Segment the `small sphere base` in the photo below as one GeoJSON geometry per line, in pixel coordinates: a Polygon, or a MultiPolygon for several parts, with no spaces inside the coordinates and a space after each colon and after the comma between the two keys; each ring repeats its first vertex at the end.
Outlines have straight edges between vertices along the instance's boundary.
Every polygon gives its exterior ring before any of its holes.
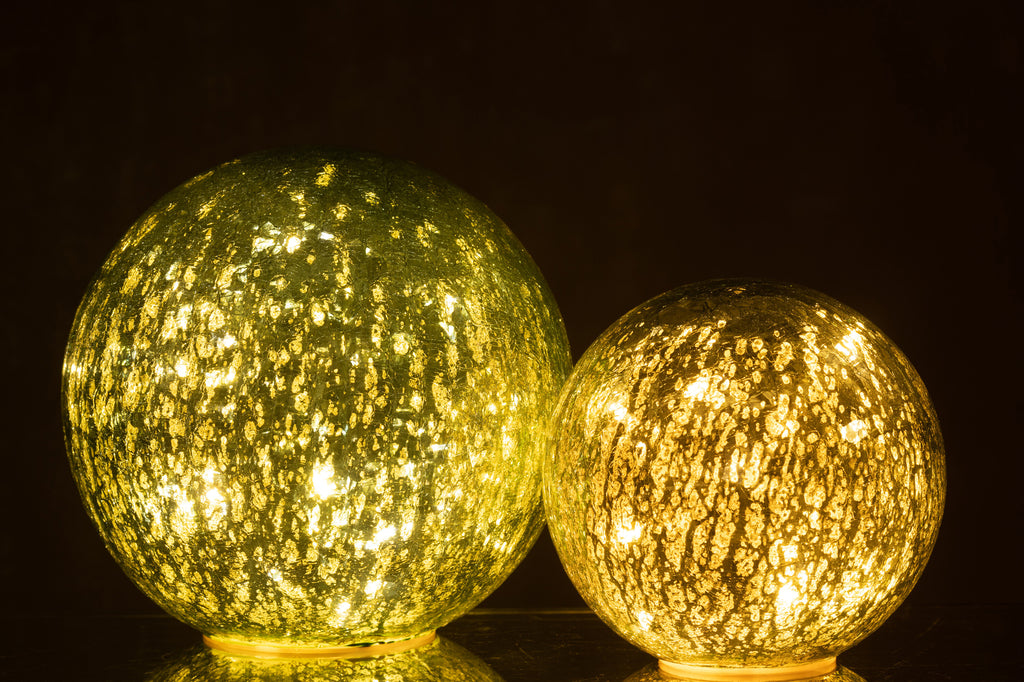
{"type": "Polygon", "coordinates": [[[203,635],[203,642],[210,648],[230,654],[250,657],[267,658],[312,659],[361,659],[396,654],[430,644],[436,639],[436,631],[432,630],[424,634],[408,639],[396,641],[354,646],[333,646],[323,647],[264,644],[259,644],[203,635]]]}
{"type": "Polygon", "coordinates": [[[750,682],[779,682],[807,680],[829,674],[836,669],[836,657],[828,657],[796,665],[774,667],[730,668],[681,664],[659,659],[659,669],[667,675],[684,680],[715,682],[737,681],[750,682]]]}

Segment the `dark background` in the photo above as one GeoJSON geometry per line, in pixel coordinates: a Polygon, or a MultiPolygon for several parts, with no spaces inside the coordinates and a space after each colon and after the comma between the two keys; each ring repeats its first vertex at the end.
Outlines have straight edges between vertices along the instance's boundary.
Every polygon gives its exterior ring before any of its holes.
{"type": "MultiPolygon", "coordinates": [[[[86,283],[133,220],[162,194],[201,171],[249,151],[291,144],[350,145],[417,162],[445,176],[488,204],[514,231],[543,270],[561,307],[576,358],[618,316],[651,296],[687,282],[722,276],[760,276],[802,283],[850,304],[882,328],[909,356],[931,391],[946,437],[949,489],[943,531],[912,602],[1023,602],[1022,555],[1021,341],[1020,250],[1022,13],[1011,3],[846,2],[768,3],[474,3],[237,3],[190,7],[179,3],[45,5],[12,11],[0,29],[0,130],[3,134],[0,330],[4,418],[0,439],[0,590],[4,613],[116,614],[156,612],[110,559],[84,513],[66,463],[60,423],[59,379],[64,343],[86,283]]],[[[529,558],[484,605],[550,607],[580,604],[545,534],[529,558]]]]}

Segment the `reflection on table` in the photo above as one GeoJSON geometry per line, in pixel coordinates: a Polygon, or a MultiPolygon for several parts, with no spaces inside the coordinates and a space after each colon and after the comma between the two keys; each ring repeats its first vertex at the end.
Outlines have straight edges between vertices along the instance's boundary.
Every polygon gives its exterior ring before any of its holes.
{"type": "MultiPolygon", "coordinates": [[[[180,682],[235,679],[270,680],[371,680],[375,669],[377,680],[493,680],[541,682],[611,682],[659,680],[655,658],[625,642],[588,610],[475,610],[441,629],[439,644],[401,659],[363,662],[289,662],[229,661],[202,647],[199,633],[166,616],[67,616],[43,614],[0,617],[0,680],[63,680],[111,682],[153,680],[180,682]],[[296,674],[294,666],[310,666],[296,674]]],[[[839,656],[840,665],[847,667],[818,682],[928,682],[941,680],[1007,682],[1024,681],[1024,659],[1014,656],[1024,635],[1018,605],[936,605],[911,603],[913,597],[872,636],[839,656]]]]}
{"type": "Polygon", "coordinates": [[[279,659],[236,656],[197,645],[146,677],[146,682],[180,682],[196,680],[207,682],[235,682],[241,680],[268,682],[299,680],[306,682],[378,682],[382,680],[400,680],[404,682],[503,682],[502,678],[477,656],[444,637],[438,637],[431,643],[418,648],[391,655],[360,659],[279,659]]]}

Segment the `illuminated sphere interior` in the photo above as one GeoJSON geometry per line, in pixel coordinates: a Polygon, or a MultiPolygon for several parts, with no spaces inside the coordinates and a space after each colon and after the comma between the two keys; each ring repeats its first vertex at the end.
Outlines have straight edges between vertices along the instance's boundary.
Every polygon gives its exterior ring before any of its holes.
{"type": "Polygon", "coordinates": [[[550,447],[544,466],[545,500],[550,531],[567,573],[590,606],[623,637],[666,662],[695,667],[777,667],[807,665],[832,658],[876,629],[909,593],[925,566],[938,532],[945,492],[944,448],[936,416],[921,379],[896,345],[859,314],[822,294],[798,286],[746,280],[722,280],[683,286],[642,304],[613,324],[587,351],[564,386],[552,422],[550,447]]]}
{"type": "Polygon", "coordinates": [[[543,525],[540,480],[544,423],[572,363],[559,311],[538,269],[517,239],[484,205],[437,176],[412,164],[347,151],[308,149],[261,153],[226,163],[185,183],[161,199],[133,225],[91,283],[75,319],[65,357],[63,384],[66,440],[74,476],[88,511],[111,553],[130,578],[164,610],[212,637],[231,642],[320,647],[404,640],[432,630],[470,609],[500,584],[527,553],[543,525]]]}

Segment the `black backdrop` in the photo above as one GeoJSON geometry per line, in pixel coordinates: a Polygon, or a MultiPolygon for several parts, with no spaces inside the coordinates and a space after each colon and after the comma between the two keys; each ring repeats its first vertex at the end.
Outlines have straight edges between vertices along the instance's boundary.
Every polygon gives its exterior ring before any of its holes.
{"type": "MultiPolygon", "coordinates": [[[[1018,264],[1021,175],[1021,13],[1009,3],[688,3],[651,7],[633,3],[474,3],[233,3],[191,7],[178,3],[83,3],[10,10],[2,30],[0,120],[6,154],[2,166],[2,382],[0,596],[6,613],[145,613],[157,610],[119,572],[85,517],[66,464],[59,418],[59,375],[65,335],[88,280],[132,221],[160,195],[198,172],[248,151],[290,144],[344,144],[409,159],[440,173],[487,203],[518,235],[547,277],[562,310],[576,358],[615,318],[645,299],[686,282],[722,276],[764,276],[814,287],[858,309],[896,341],[916,365],[935,401],[947,443],[949,490],[945,519],[933,559],[911,599],[927,602],[1019,602],[1024,459],[1019,432],[1022,333],[1018,264]]],[[[484,605],[554,607],[580,603],[545,536],[522,566],[484,605]]]]}

